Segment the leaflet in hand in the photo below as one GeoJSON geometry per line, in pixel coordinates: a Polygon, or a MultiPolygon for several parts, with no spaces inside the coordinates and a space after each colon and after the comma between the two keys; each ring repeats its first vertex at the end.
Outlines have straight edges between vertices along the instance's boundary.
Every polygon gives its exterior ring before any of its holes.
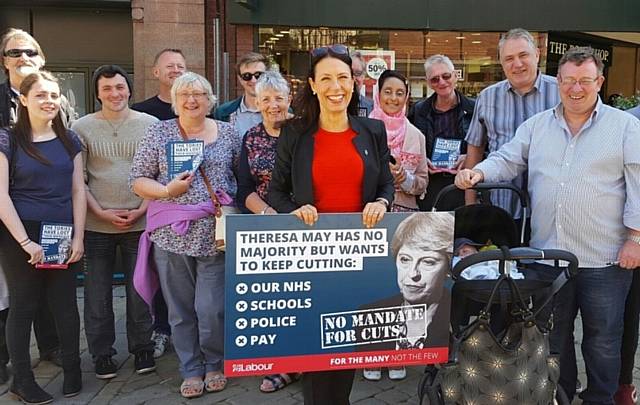
{"type": "Polygon", "coordinates": [[[457,139],[448,139],[437,137],[435,140],[431,162],[435,167],[445,169],[453,169],[460,155],[461,140],[457,139]]]}
{"type": "Polygon", "coordinates": [[[68,269],[67,261],[70,257],[73,228],[72,224],[58,223],[47,223],[43,222],[41,225],[39,243],[42,247],[44,251],[44,262],[34,266],[39,269],[68,269]]]}
{"type": "Polygon", "coordinates": [[[166,148],[169,180],[172,180],[180,174],[186,171],[190,172],[192,175],[197,170],[203,159],[204,149],[204,141],[200,140],[191,140],[189,141],[172,141],[167,143],[166,148]]]}

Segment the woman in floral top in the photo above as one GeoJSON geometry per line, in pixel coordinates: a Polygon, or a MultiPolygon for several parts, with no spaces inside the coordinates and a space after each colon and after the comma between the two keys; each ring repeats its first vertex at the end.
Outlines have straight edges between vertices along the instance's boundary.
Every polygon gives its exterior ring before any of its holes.
{"type": "MultiPolygon", "coordinates": [[[[276,157],[276,150],[280,132],[280,125],[286,118],[290,103],[289,86],[285,79],[277,72],[267,71],[260,78],[255,86],[257,106],[262,115],[263,122],[248,130],[245,135],[241,152],[238,173],[238,185],[237,202],[244,213],[265,214],[277,213],[266,202],[266,197],[276,157]]],[[[281,389],[298,379],[299,375],[294,373],[284,373],[265,376],[260,387],[261,392],[273,392],[281,389]]]]}
{"type": "Polygon", "coordinates": [[[142,197],[151,201],[147,213],[147,227],[141,239],[134,279],[135,287],[147,303],[151,303],[157,285],[149,274],[145,261],[149,256],[146,251],[149,241],[153,243],[152,256],[167,304],[175,349],[180,362],[180,370],[184,380],[180,389],[183,397],[190,398],[202,395],[204,389],[208,392],[221,391],[227,385],[223,373],[224,254],[216,250],[215,231],[215,208],[203,177],[200,171],[182,173],[171,181],[168,176],[166,146],[168,142],[197,139],[203,140],[205,144],[203,160],[201,166],[220,202],[224,204],[235,196],[237,188],[234,172],[240,152],[240,141],[235,129],[229,124],[206,118],[215,102],[210,83],[202,76],[189,71],[176,79],[171,90],[172,106],[179,118],[160,122],[149,127],[135,155],[130,176],[133,191],[142,197]]]}

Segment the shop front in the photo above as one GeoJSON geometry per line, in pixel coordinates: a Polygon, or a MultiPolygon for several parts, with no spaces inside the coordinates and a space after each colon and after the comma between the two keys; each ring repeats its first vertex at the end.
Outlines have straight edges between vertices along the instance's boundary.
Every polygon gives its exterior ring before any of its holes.
{"type": "MultiPolygon", "coordinates": [[[[373,96],[375,81],[381,67],[397,69],[409,78],[411,101],[430,95],[424,77],[423,64],[426,58],[434,54],[444,54],[453,61],[458,77],[458,88],[466,95],[475,96],[488,85],[504,79],[498,56],[498,42],[502,33],[513,27],[528,28],[537,41],[540,52],[540,71],[555,76],[559,58],[569,47],[589,45],[596,49],[605,62],[605,84],[601,96],[606,99],[612,94],[633,94],[640,90],[640,73],[636,67],[639,60],[638,42],[615,40],[608,36],[587,34],[588,30],[611,35],[619,31],[640,32],[640,20],[632,21],[630,15],[640,16],[640,7],[630,2],[626,14],[615,8],[600,10],[598,1],[567,1],[553,11],[527,4],[516,7],[504,0],[494,2],[494,9],[478,7],[477,2],[465,0],[447,8],[442,0],[406,1],[395,9],[389,9],[384,1],[371,1],[367,3],[367,13],[353,1],[326,1],[322,9],[309,5],[304,9],[300,3],[288,0],[256,1],[227,0],[227,22],[237,27],[252,27],[254,50],[268,55],[290,79],[294,91],[305,78],[309,65],[309,50],[319,46],[341,43],[362,53],[367,64],[366,95],[373,96]],[[570,20],[561,21],[562,12],[565,8],[572,11],[570,20]]],[[[232,59],[234,49],[228,49],[232,59]]],[[[231,73],[231,88],[235,86],[231,73]]]]}

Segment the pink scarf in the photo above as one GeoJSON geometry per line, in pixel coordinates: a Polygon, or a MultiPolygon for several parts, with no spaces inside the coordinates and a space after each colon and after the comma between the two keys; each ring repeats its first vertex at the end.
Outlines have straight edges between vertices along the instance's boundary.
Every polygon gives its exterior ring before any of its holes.
{"type": "Polygon", "coordinates": [[[404,142],[408,120],[405,115],[406,109],[406,102],[402,109],[402,110],[395,114],[389,115],[382,110],[379,98],[379,94],[376,94],[374,98],[374,107],[368,118],[383,120],[387,133],[387,141],[391,154],[395,157],[399,159],[404,142]]]}

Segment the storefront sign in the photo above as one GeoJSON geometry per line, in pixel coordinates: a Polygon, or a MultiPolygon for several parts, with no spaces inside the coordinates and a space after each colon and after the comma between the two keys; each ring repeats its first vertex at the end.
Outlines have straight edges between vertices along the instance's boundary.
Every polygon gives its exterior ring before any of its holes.
{"type": "Polygon", "coordinates": [[[553,63],[557,63],[564,54],[569,50],[576,47],[582,47],[589,46],[593,48],[595,53],[601,58],[606,68],[607,67],[612,65],[612,48],[610,45],[602,44],[586,40],[569,38],[562,36],[558,36],[554,34],[549,34],[547,50],[547,61],[553,63]]]}
{"type": "Polygon", "coordinates": [[[450,254],[432,247],[438,238],[446,238],[438,247],[453,245],[453,218],[450,213],[388,213],[375,228],[363,228],[361,214],[322,214],[315,226],[309,227],[292,215],[228,215],[225,287],[225,375],[233,376],[437,363],[447,362],[450,295],[448,275],[450,254]],[[450,234],[431,235],[432,220],[451,227],[450,234]],[[409,233],[395,232],[404,220],[409,233]]]}
{"type": "Polygon", "coordinates": [[[377,81],[380,76],[384,71],[388,69],[388,66],[384,59],[378,57],[374,57],[367,62],[366,67],[366,72],[369,77],[377,81]]]}

